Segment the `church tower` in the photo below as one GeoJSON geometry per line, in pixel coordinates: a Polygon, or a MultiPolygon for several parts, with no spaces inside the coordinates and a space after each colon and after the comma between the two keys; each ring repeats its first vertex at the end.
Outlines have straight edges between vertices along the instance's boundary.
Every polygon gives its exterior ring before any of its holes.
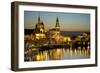
{"type": "Polygon", "coordinates": [[[40,23],[40,16],[38,16],[38,23],[40,23]]]}
{"type": "Polygon", "coordinates": [[[44,25],[43,21],[40,20],[40,16],[38,16],[38,21],[35,28],[36,33],[45,33],[44,25]]]}
{"type": "Polygon", "coordinates": [[[57,16],[55,28],[59,30],[60,30],[60,26],[58,17],[57,16]]]}
{"type": "Polygon", "coordinates": [[[42,22],[39,15],[38,17],[37,24],[36,23],[35,30],[35,39],[42,40],[42,39],[46,39],[45,31],[44,26],[43,20],[42,22]]]}

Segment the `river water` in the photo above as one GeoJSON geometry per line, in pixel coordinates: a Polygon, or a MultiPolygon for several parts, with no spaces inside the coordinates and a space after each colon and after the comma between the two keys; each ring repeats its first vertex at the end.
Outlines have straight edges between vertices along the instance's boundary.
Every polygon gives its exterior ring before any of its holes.
{"type": "Polygon", "coordinates": [[[90,49],[87,45],[87,48],[83,47],[71,48],[57,48],[49,49],[49,51],[47,47],[47,50],[43,50],[41,51],[35,50],[38,48],[34,48],[33,50],[28,51],[28,53],[29,54],[25,55],[25,61],[42,61],[55,60],[63,60],[76,59],[83,59],[90,58],[90,49]]]}

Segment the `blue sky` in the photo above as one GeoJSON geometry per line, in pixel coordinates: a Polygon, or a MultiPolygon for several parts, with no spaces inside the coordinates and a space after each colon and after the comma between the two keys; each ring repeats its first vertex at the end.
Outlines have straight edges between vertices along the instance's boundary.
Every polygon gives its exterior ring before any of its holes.
{"type": "Polygon", "coordinates": [[[47,12],[33,11],[24,11],[24,19],[25,29],[34,29],[36,24],[38,20],[38,16],[40,16],[41,21],[43,21],[44,25],[46,30],[48,30],[55,27],[56,21],[57,16],[59,18],[59,22],[61,27],[60,29],[63,31],[89,31],[90,29],[90,14],[76,13],[68,13],[54,12],[47,12]]]}

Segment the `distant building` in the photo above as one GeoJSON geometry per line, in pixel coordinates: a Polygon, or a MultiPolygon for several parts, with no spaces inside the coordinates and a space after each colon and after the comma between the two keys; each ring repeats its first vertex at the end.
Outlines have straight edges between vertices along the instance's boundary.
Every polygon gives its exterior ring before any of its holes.
{"type": "Polygon", "coordinates": [[[41,39],[45,39],[46,37],[45,33],[44,24],[41,20],[40,22],[40,17],[38,17],[38,21],[35,27],[35,35],[36,39],[40,40],[41,39]]]}
{"type": "Polygon", "coordinates": [[[55,29],[59,31],[60,31],[60,26],[58,17],[57,16],[56,22],[55,29]]]}
{"type": "Polygon", "coordinates": [[[58,17],[57,16],[55,28],[50,29],[49,31],[49,35],[50,43],[53,44],[60,44],[62,39],[62,37],[60,33],[60,26],[58,17]]]}
{"type": "Polygon", "coordinates": [[[38,21],[35,27],[35,33],[45,33],[44,24],[41,20],[40,22],[40,17],[38,17],[38,21]]]}
{"type": "MultiPolygon", "coordinates": [[[[45,30],[43,21],[40,20],[40,17],[38,17],[38,22],[36,24],[34,29],[31,29],[25,30],[25,40],[34,40],[32,41],[36,40],[47,41],[48,39],[48,43],[51,44],[60,44],[67,43],[71,41],[71,37],[70,36],[62,35],[61,33],[59,20],[58,16],[56,19],[56,23],[54,28],[48,30],[50,31],[46,32],[45,30]]],[[[84,33],[84,35],[85,35],[85,34],[84,33]]]]}

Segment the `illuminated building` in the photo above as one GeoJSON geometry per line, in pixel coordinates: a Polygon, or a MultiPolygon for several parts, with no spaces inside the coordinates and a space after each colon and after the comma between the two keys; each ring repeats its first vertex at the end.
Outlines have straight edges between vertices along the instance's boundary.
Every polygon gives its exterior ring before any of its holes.
{"type": "Polygon", "coordinates": [[[58,17],[57,16],[55,28],[53,28],[49,30],[50,36],[49,35],[50,41],[50,43],[53,44],[60,44],[61,42],[62,37],[60,33],[60,26],[58,17]]]}
{"type": "Polygon", "coordinates": [[[67,36],[63,36],[63,41],[66,42],[71,42],[71,37],[67,36]]]}
{"type": "Polygon", "coordinates": [[[44,24],[41,20],[40,22],[40,17],[38,17],[38,21],[35,27],[35,36],[37,40],[38,38],[38,40],[46,38],[44,26],[44,24]]]}

